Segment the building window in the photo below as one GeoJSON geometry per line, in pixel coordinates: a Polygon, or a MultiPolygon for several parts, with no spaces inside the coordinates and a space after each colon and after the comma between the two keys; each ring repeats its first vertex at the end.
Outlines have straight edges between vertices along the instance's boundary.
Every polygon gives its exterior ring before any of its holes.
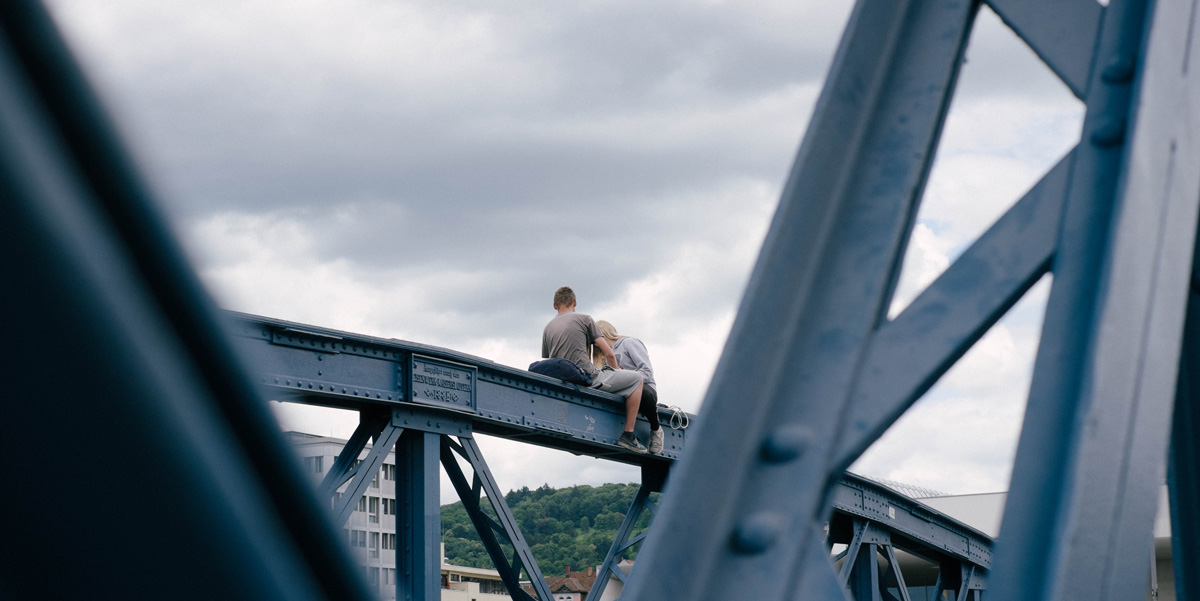
{"type": "Polygon", "coordinates": [[[395,550],[396,546],[396,535],[394,534],[384,533],[382,537],[382,548],[385,550],[395,550]]]}
{"type": "Polygon", "coordinates": [[[367,512],[367,497],[363,496],[358,499],[358,503],[356,511],[361,512],[367,512]]]}
{"type": "Polygon", "coordinates": [[[366,547],[367,541],[367,532],[360,530],[349,530],[349,541],[351,547],[360,547],[358,548],[366,547]]]}
{"type": "Polygon", "coordinates": [[[370,485],[371,488],[379,488],[378,481],[379,483],[379,473],[380,472],[376,471],[372,478],[370,485]]]}
{"type": "Polygon", "coordinates": [[[385,515],[396,515],[396,500],[392,499],[382,498],[382,513],[385,515]]]}
{"type": "Polygon", "coordinates": [[[380,537],[378,532],[370,532],[369,556],[372,558],[377,558],[379,554],[380,537]]]}
{"type": "Polygon", "coordinates": [[[307,457],[303,458],[304,469],[306,472],[317,473],[321,473],[323,470],[323,456],[316,456],[314,457],[307,457]]]}
{"type": "Polygon", "coordinates": [[[372,588],[379,588],[380,568],[376,567],[370,567],[368,573],[368,580],[372,588]]]}
{"type": "Polygon", "coordinates": [[[383,466],[383,477],[385,481],[396,481],[396,465],[392,464],[386,464],[386,462],[383,466]]]}
{"type": "Polygon", "coordinates": [[[368,517],[370,523],[379,523],[379,497],[370,497],[368,509],[369,519],[368,517]]]}

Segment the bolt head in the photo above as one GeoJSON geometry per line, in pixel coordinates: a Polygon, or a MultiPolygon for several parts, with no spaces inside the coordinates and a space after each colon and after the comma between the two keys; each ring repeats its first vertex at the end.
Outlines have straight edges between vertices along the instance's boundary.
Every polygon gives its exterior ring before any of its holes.
{"type": "Polygon", "coordinates": [[[731,542],[734,550],[743,554],[758,554],[764,552],[776,542],[786,526],[786,522],[782,515],[769,512],[759,512],[749,517],[737,527],[732,537],[731,542]]]}

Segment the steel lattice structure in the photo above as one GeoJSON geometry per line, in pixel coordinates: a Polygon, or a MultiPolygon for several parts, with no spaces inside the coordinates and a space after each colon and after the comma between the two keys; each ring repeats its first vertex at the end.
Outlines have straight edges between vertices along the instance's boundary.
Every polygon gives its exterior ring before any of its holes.
{"type": "MultiPolygon", "coordinates": [[[[854,10],[704,405],[704,420],[672,483],[632,584],[632,599],[732,599],[751,589],[759,599],[843,598],[823,543],[832,481],[971,346],[1045,272],[1054,278],[988,597],[994,599],[1131,599],[1144,597],[1158,482],[1166,457],[1173,404],[1177,413],[1171,484],[1177,566],[1195,566],[1195,410],[1187,391],[1194,360],[1180,352],[1189,297],[1200,186],[1199,91],[1188,69],[1196,17],[1195,2],[1113,0],[1106,8],[1088,0],[1049,2],[994,0],[988,4],[1087,105],[1081,143],[893,321],[885,317],[977,9],[976,2],[861,0],[854,10]],[[763,449],[791,448],[787,461],[772,461],[763,449]]],[[[1194,573],[1179,580],[1180,599],[1197,596],[1194,573]]]]}
{"type": "MultiPolygon", "coordinates": [[[[966,0],[861,0],[854,10],[696,426],[674,437],[668,456],[640,459],[620,452],[587,425],[616,423],[614,399],[450,351],[236,314],[232,337],[157,214],[136,170],[39,2],[14,0],[0,6],[0,251],[3,255],[4,401],[0,421],[0,474],[13,491],[1,497],[0,597],[39,598],[50,581],[62,598],[170,596],[181,599],[368,599],[335,528],[374,465],[395,445],[401,474],[400,599],[435,599],[437,464],[444,465],[508,583],[529,574],[538,598],[550,599],[537,567],[472,436],[478,431],[642,465],[644,482],[604,566],[637,540],[631,528],[642,510],[656,513],[623,599],[809,599],[886,599],[884,580],[898,578],[896,548],[929,557],[941,565],[938,590],[991,599],[1126,599],[1143,597],[1159,477],[1169,474],[1175,565],[1195,567],[1200,501],[1200,412],[1193,397],[1200,318],[1200,279],[1194,275],[1200,180],[1200,93],[1189,70],[1197,1],[988,0],[988,4],[1088,106],[1080,143],[898,317],[885,317],[979,3],[966,0]],[[880,485],[843,474],[846,467],[913,403],[1045,273],[1055,274],[1000,540],[994,551],[988,538],[880,485]],[[349,487],[333,518],[299,473],[259,392],[356,410],[363,421],[318,494],[349,487]],[[66,465],[78,495],[49,494],[66,465]],[[424,397],[417,375],[452,371],[424,397]],[[148,544],[170,524],[172,554],[148,544]],[[660,507],[647,502],[671,475],[660,507]],[[480,508],[485,495],[500,519],[491,521],[480,508]],[[830,543],[846,543],[844,553],[831,558],[830,543]],[[363,465],[352,462],[375,439],[363,465]]],[[[1200,599],[1200,575],[1178,569],[1177,598],[1200,599]]]]}

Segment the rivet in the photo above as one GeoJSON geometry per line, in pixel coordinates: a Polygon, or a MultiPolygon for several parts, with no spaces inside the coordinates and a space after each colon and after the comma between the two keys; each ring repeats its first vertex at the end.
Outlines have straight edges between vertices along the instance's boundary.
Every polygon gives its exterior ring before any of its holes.
{"type": "Polygon", "coordinates": [[[1091,142],[1095,145],[1104,148],[1109,148],[1119,145],[1124,142],[1126,124],[1124,119],[1115,119],[1105,123],[1096,129],[1091,136],[1091,142]]]}
{"type": "Polygon", "coordinates": [[[324,375],[323,374],[323,371],[320,371],[319,369],[318,374],[320,376],[324,375]]]}
{"type": "Polygon", "coordinates": [[[777,429],[765,439],[760,449],[760,456],[762,460],[771,463],[781,463],[794,460],[802,455],[806,451],[812,436],[810,429],[800,424],[787,424],[777,429]]]}
{"type": "Polygon", "coordinates": [[[1101,76],[1104,83],[1112,85],[1127,83],[1132,80],[1135,70],[1135,64],[1132,57],[1125,56],[1115,59],[1106,66],[1101,76]]]}
{"type": "Polygon", "coordinates": [[[783,517],[774,513],[760,512],[751,516],[736,528],[730,541],[735,551],[745,554],[756,554],[764,552],[776,542],[785,525],[783,517]]]}

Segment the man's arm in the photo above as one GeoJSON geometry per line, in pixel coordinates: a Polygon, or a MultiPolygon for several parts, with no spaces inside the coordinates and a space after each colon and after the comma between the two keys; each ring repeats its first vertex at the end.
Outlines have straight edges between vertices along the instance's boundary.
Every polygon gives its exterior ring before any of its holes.
{"type": "Polygon", "coordinates": [[[594,339],[594,344],[598,346],[602,351],[609,365],[616,369],[621,369],[620,365],[616,357],[607,341],[607,339],[601,336],[594,339]]]}

